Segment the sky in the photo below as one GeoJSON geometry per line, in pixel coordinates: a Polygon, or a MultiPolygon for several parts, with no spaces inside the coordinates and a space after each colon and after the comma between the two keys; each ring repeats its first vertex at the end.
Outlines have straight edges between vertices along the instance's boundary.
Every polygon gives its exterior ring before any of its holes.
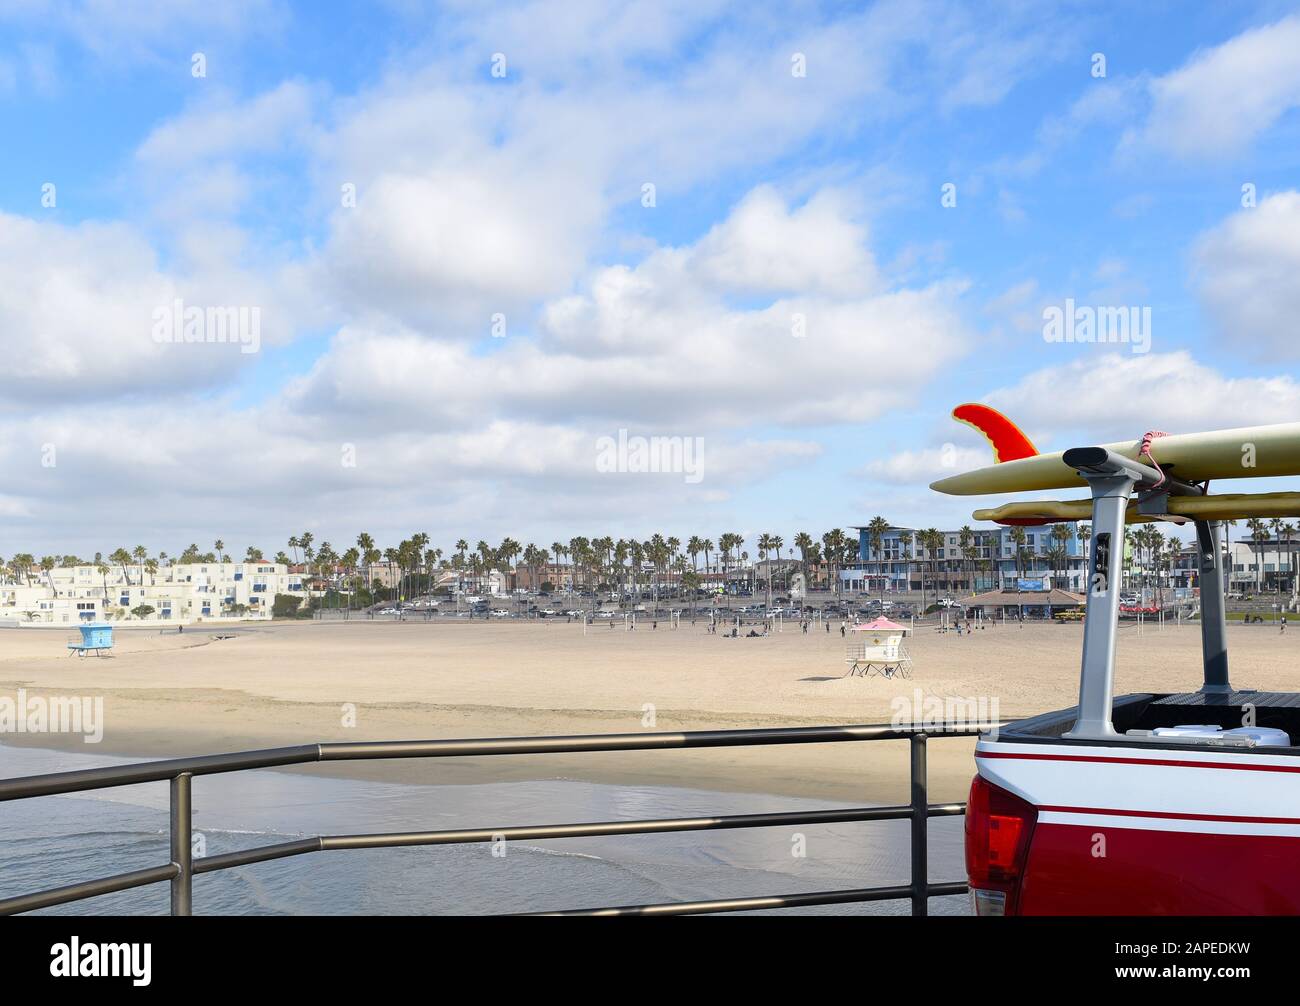
{"type": "Polygon", "coordinates": [[[928,482],[993,460],[980,436],[949,418],[955,404],[980,400],[1005,411],[1041,449],[1300,419],[1300,8],[1284,3],[800,3],[650,2],[297,4],[283,0],[0,0],[0,556],[205,548],[278,550],[304,530],[342,550],[366,530],[384,547],[422,531],[447,552],[458,538],[539,543],[589,536],[782,534],[864,524],[877,514],[906,527],[960,527],[985,500],[937,496],[928,482]],[[1072,306],[1132,316],[1129,342],[1053,341],[1046,319],[1072,306]],[[659,471],[639,471],[638,438],[679,438],[659,471]]]}

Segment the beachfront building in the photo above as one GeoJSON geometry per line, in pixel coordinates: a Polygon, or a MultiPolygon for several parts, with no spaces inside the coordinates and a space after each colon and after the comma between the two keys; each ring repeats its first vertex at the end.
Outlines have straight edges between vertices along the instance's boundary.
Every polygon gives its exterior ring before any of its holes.
{"type": "Polygon", "coordinates": [[[1229,546],[1230,562],[1229,591],[1245,594],[1267,592],[1294,595],[1300,587],[1295,572],[1297,555],[1300,551],[1300,536],[1291,540],[1269,537],[1256,540],[1246,534],[1239,540],[1233,540],[1229,546]]]}
{"type": "Polygon", "coordinates": [[[84,621],[133,621],[141,619],[131,611],[145,605],[154,609],[144,619],[183,623],[222,618],[270,619],[276,594],[306,598],[304,577],[283,564],[271,562],[178,563],[151,571],[138,564],[112,565],[104,572],[91,564],[45,569],[18,583],[0,584],[0,624],[73,624],[84,621]]]}
{"type": "Polygon", "coordinates": [[[511,589],[537,592],[545,587],[549,591],[566,593],[572,590],[575,582],[573,565],[569,563],[558,563],[553,561],[533,566],[519,564],[514,568],[511,579],[511,589]]]}
{"type": "Polygon", "coordinates": [[[938,547],[927,547],[921,529],[892,526],[882,532],[879,549],[874,546],[868,526],[852,526],[859,531],[858,560],[839,572],[843,590],[870,593],[914,591],[938,589],[939,593],[971,592],[1016,587],[1016,580],[1043,581],[1048,585],[1072,591],[1083,590],[1088,556],[1073,524],[1061,524],[1070,534],[1063,538],[1053,533],[1053,525],[1022,528],[1005,527],[972,529],[966,542],[960,530],[943,530],[938,547]]]}

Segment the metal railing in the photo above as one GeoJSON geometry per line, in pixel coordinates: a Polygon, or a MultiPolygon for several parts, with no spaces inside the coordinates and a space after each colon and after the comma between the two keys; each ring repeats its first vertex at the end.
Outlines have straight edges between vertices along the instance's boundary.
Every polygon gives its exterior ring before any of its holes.
{"type": "MultiPolygon", "coordinates": [[[[0,900],[0,914],[15,914],[169,881],[171,915],[191,915],[194,875],[327,850],[387,848],[715,830],[870,821],[911,820],[911,878],[907,885],[677,903],[621,906],[540,914],[577,915],[684,915],[910,899],[912,915],[927,915],[929,898],[967,893],[965,882],[928,884],[928,818],[964,815],[965,803],[929,804],[926,759],[928,735],[923,728],[865,725],[540,737],[314,744],[167,760],[0,780],[0,802],[161,781],[170,783],[170,863],[0,900]],[[194,859],[192,853],[192,784],[195,776],[323,762],[411,758],[439,758],[857,742],[907,739],[910,746],[910,804],[898,806],[864,807],[721,816],[312,837],[194,859]]],[[[934,737],[970,737],[991,725],[941,730],[934,737]]]]}

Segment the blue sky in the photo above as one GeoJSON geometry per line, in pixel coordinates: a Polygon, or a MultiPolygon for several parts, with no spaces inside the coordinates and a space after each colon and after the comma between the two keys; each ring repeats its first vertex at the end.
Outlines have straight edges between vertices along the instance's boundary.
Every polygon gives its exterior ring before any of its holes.
{"type": "Polygon", "coordinates": [[[922,0],[872,4],[467,4],[119,3],[0,0],[0,275],[0,333],[10,365],[0,380],[0,555],[106,551],[139,543],[172,551],[216,538],[273,549],[304,529],[339,546],[364,529],[388,542],[424,530],[446,548],[459,537],[549,542],[578,535],[820,533],[882,515],[915,526],[966,524],[972,501],[938,498],[925,487],[948,469],[986,463],[986,448],[947,415],[959,401],[987,400],[1017,419],[1041,447],[1296,419],[1300,244],[1300,16],[1291,4],[964,4],[922,0]],[[1066,302],[1151,311],[1150,350],[1046,342],[1043,311],[1066,302]],[[597,471],[597,442],[619,432],[702,439],[704,475],[597,471]],[[258,346],[158,342],[152,312],[179,297],[188,306],[257,308],[258,346]]]}

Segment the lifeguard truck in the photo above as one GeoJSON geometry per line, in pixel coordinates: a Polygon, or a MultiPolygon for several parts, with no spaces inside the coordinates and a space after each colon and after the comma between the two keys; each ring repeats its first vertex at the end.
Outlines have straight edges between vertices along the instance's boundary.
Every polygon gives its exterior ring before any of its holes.
{"type": "Polygon", "coordinates": [[[1300,493],[1209,495],[1210,479],[1300,475],[1300,423],[1183,435],[1148,434],[1136,441],[1041,454],[1008,419],[982,405],[963,405],[953,415],[981,430],[994,447],[994,466],[942,479],[932,489],[962,495],[1088,487],[1091,499],[1009,503],[973,514],[977,519],[1024,525],[1091,519],[1092,534],[1078,706],[1016,722],[980,739],[966,819],[966,867],[975,908],[979,915],[1300,914],[1300,694],[1235,688],[1229,681],[1220,529],[1222,520],[1300,516],[1300,493]],[[1147,521],[1193,522],[1199,554],[1203,684],[1196,692],[1112,695],[1124,526],[1147,521]]]}

